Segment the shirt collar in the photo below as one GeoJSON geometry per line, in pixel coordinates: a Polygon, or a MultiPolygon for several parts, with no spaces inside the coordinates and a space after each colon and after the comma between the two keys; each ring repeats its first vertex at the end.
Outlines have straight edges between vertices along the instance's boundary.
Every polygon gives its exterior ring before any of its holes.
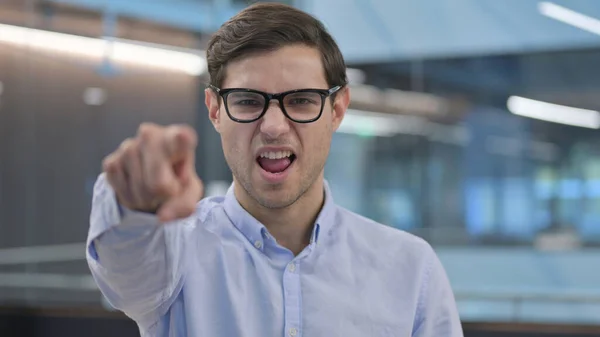
{"type": "MultiPolygon", "coordinates": [[[[234,192],[234,185],[232,182],[225,196],[224,205],[224,210],[236,228],[257,248],[262,250],[264,246],[264,241],[269,235],[266,227],[251,215],[242,207],[236,198],[234,192]]],[[[324,233],[327,233],[333,226],[335,205],[328,182],[324,181],[325,202],[316,220],[310,240],[311,244],[315,244],[319,242],[319,236],[324,233]]]]}
{"type": "Polygon", "coordinates": [[[332,229],[334,221],[335,211],[335,203],[328,183],[325,179],[324,184],[324,194],[325,192],[324,204],[315,222],[315,224],[311,238],[311,244],[318,243],[321,235],[328,232],[332,229]]]}

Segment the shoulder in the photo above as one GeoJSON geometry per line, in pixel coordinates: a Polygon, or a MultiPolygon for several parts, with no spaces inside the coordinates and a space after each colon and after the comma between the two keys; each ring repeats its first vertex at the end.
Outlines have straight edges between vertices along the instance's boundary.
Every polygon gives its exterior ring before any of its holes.
{"type": "Polygon", "coordinates": [[[224,206],[223,208],[225,198],[222,196],[212,196],[201,199],[198,203],[196,207],[196,215],[200,222],[203,223],[209,221],[213,217],[214,217],[216,213],[223,212],[224,206]]]}
{"type": "Polygon", "coordinates": [[[352,249],[368,255],[372,254],[382,259],[388,258],[396,261],[400,260],[418,264],[428,264],[435,258],[435,254],[430,244],[423,239],[415,235],[400,229],[379,223],[342,207],[337,206],[337,222],[340,228],[345,234],[348,240],[348,244],[353,245],[352,249]]]}
{"type": "Polygon", "coordinates": [[[197,210],[201,210],[206,211],[212,209],[212,208],[222,206],[224,202],[225,198],[224,196],[209,196],[211,197],[206,197],[200,200],[197,205],[197,210]]]}

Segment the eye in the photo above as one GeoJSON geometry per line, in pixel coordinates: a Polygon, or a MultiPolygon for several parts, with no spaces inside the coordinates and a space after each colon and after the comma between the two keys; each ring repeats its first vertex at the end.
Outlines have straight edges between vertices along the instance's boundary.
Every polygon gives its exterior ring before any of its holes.
{"type": "Polygon", "coordinates": [[[292,99],[288,102],[291,104],[297,105],[310,104],[315,103],[310,100],[305,98],[295,98],[293,99],[292,99]]]}
{"type": "Polygon", "coordinates": [[[288,101],[287,99],[287,104],[292,105],[310,105],[319,104],[318,100],[311,97],[289,97],[288,101]]]}
{"type": "Polygon", "coordinates": [[[240,92],[232,92],[227,98],[228,104],[232,106],[247,107],[259,107],[264,105],[264,98],[260,95],[254,93],[240,92]]]}
{"type": "Polygon", "coordinates": [[[262,103],[257,100],[249,99],[245,99],[243,100],[239,100],[234,103],[234,104],[238,105],[251,106],[255,106],[262,105],[262,103]]]}

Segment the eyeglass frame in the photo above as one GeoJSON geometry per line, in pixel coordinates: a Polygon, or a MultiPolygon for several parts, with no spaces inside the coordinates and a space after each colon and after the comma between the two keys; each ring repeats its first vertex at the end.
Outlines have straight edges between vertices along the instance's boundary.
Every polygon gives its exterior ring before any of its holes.
{"type": "Polygon", "coordinates": [[[243,88],[231,88],[221,89],[209,83],[208,87],[215,91],[223,100],[226,112],[229,118],[234,121],[240,123],[251,123],[261,119],[266,113],[269,107],[271,100],[275,99],[279,101],[279,106],[286,118],[296,123],[304,123],[302,124],[311,123],[317,121],[322,115],[327,98],[330,97],[344,87],[341,85],[335,86],[329,89],[316,89],[312,88],[298,89],[273,94],[253,89],[243,88]],[[316,117],[308,120],[296,120],[289,115],[285,109],[283,99],[290,94],[298,93],[307,92],[318,93],[322,96],[320,111],[316,117]],[[233,92],[246,92],[260,94],[265,98],[265,104],[261,113],[258,117],[250,120],[243,120],[233,117],[229,111],[229,108],[227,102],[227,96],[233,92]]]}

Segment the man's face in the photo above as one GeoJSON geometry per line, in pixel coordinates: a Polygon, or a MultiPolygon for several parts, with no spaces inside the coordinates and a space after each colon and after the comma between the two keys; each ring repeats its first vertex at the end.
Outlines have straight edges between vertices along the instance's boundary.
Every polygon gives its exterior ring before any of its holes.
{"type": "MultiPolygon", "coordinates": [[[[348,89],[344,88],[337,93],[336,101],[332,106],[330,97],[326,99],[321,117],[315,122],[303,124],[294,122],[284,116],[277,100],[272,100],[264,116],[255,122],[247,123],[239,123],[231,120],[228,116],[223,103],[213,91],[206,90],[206,102],[211,120],[221,136],[224,154],[235,180],[250,198],[266,208],[282,208],[290,205],[300,198],[322,174],[330,146],[332,135],[341,122],[349,101],[348,89]]],[[[221,89],[234,88],[243,88],[259,90],[268,93],[277,93],[304,88],[329,89],[319,51],[314,48],[301,45],[285,46],[276,51],[248,56],[227,65],[225,79],[221,89]]]]}

